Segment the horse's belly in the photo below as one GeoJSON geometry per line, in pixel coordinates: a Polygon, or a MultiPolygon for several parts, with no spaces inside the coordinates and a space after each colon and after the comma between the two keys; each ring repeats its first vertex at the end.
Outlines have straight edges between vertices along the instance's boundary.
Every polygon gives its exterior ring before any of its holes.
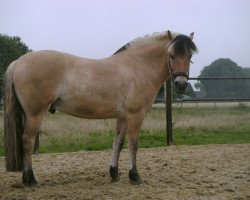
{"type": "Polygon", "coordinates": [[[117,118],[119,114],[119,112],[116,106],[108,104],[103,105],[105,104],[100,105],[93,103],[91,104],[90,102],[88,105],[84,104],[80,104],[71,102],[60,102],[57,106],[56,104],[55,109],[59,111],[64,112],[73,116],[80,117],[80,118],[97,119],[117,118]]]}

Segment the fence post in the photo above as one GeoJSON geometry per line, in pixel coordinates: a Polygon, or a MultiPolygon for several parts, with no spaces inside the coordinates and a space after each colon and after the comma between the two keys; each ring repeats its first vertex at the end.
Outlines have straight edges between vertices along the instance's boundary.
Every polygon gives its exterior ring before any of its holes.
{"type": "Polygon", "coordinates": [[[172,129],[172,82],[170,77],[166,82],[166,93],[165,91],[166,99],[165,97],[166,101],[165,105],[166,113],[166,132],[167,146],[171,145],[173,144],[172,129]]]}

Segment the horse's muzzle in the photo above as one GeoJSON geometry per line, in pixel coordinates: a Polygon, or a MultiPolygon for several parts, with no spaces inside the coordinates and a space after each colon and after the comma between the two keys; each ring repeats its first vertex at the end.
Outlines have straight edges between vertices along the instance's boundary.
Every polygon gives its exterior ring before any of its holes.
{"type": "Polygon", "coordinates": [[[188,82],[186,77],[184,76],[178,76],[173,80],[174,86],[176,93],[180,94],[184,94],[187,88],[188,82]]]}

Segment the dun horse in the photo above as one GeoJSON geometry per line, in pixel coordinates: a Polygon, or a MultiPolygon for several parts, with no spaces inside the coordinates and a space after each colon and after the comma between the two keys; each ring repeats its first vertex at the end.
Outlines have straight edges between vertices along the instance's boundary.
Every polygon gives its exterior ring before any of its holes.
{"type": "Polygon", "coordinates": [[[141,179],[137,171],[136,160],[139,132],[146,112],[152,105],[159,89],[168,78],[172,77],[174,84],[178,92],[183,93],[187,86],[190,62],[193,53],[197,51],[196,45],[192,42],[193,32],[188,36],[167,31],[160,33],[156,33],[135,39],[121,48],[112,56],[98,60],[83,58],[60,52],[47,50],[28,53],[10,64],[5,74],[4,97],[4,130],[6,167],[8,171],[23,171],[22,181],[26,185],[31,186],[37,184],[32,167],[32,152],[37,134],[46,111],[52,112],[59,111],[81,118],[96,119],[117,118],[116,135],[114,141],[112,158],[109,172],[113,182],[119,180],[118,165],[119,156],[123,146],[125,136],[127,133],[129,154],[129,180],[135,184],[141,183],[141,179]]]}

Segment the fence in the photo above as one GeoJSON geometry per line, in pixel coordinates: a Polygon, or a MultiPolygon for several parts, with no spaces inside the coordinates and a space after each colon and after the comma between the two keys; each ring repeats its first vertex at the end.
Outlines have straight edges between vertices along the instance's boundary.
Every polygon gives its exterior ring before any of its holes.
{"type": "MultiPolygon", "coordinates": [[[[165,100],[166,116],[166,142],[168,146],[173,144],[173,136],[172,117],[172,102],[181,102],[179,103],[186,102],[234,102],[250,102],[250,98],[203,98],[183,99],[172,99],[172,82],[169,78],[166,82],[166,93],[165,91],[166,96],[165,100]]],[[[189,80],[250,80],[250,77],[203,77],[199,77],[201,78],[195,77],[197,78],[189,78],[189,80]]]]}

